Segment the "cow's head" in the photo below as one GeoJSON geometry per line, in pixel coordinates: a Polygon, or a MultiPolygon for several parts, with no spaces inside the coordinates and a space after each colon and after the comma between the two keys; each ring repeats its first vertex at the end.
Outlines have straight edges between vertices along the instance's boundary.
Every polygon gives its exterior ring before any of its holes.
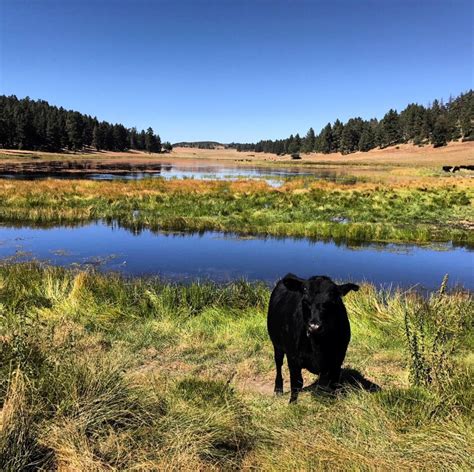
{"type": "Polygon", "coordinates": [[[337,314],[341,311],[342,299],[350,290],[359,291],[359,286],[353,283],[349,283],[338,285],[332,281],[329,277],[323,276],[315,276],[306,280],[298,277],[292,274],[288,274],[281,280],[288,290],[298,292],[302,295],[301,299],[303,316],[306,327],[307,336],[319,336],[329,329],[334,322],[337,314]]]}

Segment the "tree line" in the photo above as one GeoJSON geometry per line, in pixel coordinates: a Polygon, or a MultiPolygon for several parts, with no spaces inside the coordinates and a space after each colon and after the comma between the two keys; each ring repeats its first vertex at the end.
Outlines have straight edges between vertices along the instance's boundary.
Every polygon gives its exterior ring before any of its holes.
{"type": "Polygon", "coordinates": [[[187,142],[178,142],[173,144],[173,147],[197,148],[200,149],[216,149],[220,148],[225,147],[225,145],[221,143],[213,141],[203,141],[189,142],[185,141],[187,142]]]}
{"type": "Polygon", "coordinates": [[[15,96],[8,96],[2,95],[0,99],[0,147],[4,148],[24,150],[56,151],[69,150],[76,151],[88,148],[111,151],[125,151],[131,149],[153,152],[169,151],[172,147],[169,142],[162,143],[159,135],[154,133],[151,127],[146,130],[139,131],[135,128],[127,128],[121,124],[112,124],[78,112],[54,106],[43,100],[19,99],[15,96]]]}
{"type": "Polygon", "coordinates": [[[303,138],[298,134],[279,140],[263,140],[256,143],[232,143],[228,146],[241,151],[265,152],[281,155],[303,152],[307,153],[311,152],[330,153],[339,152],[346,154],[358,151],[365,152],[378,147],[382,148],[403,143],[412,143],[416,145],[431,144],[435,147],[440,147],[451,141],[461,140],[465,141],[474,140],[474,94],[472,89],[445,103],[441,100],[435,100],[427,107],[413,103],[408,105],[404,110],[399,113],[394,109],[390,109],[381,120],[374,119],[364,120],[359,117],[350,119],[344,124],[338,118],[333,124],[329,123],[316,135],[312,127],[303,138]]]}

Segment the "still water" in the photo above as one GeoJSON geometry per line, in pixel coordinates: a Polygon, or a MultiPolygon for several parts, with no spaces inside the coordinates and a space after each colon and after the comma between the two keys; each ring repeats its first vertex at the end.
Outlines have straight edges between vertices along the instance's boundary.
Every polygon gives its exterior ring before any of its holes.
{"type": "Polygon", "coordinates": [[[296,177],[311,177],[317,179],[350,184],[355,183],[356,178],[342,171],[338,171],[328,168],[307,169],[299,168],[284,168],[234,167],[229,167],[205,165],[184,165],[162,164],[154,165],[152,170],[140,171],[117,170],[113,172],[76,171],[72,172],[48,172],[6,173],[0,174],[0,178],[31,180],[50,178],[71,179],[85,179],[98,181],[102,180],[106,181],[123,179],[128,180],[139,180],[147,178],[181,179],[188,178],[199,180],[225,180],[254,179],[263,180],[273,186],[281,186],[285,180],[296,177]]]}
{"type": "Polygon", "coordinates": [[[339,280],[368,281],[381,285],[417,286],[421,288],[434,289],[438,287],[444,275],[449,273],[451,285],[459,284],[470,290],[474,290],[474,253],[471,249],[444,244],[433,247],[391,244],[385,245],[370,244],[357,247],[326,242],[287,238],[242,238],[238,236],[213,232],[198,234],[155,233],[145,229],[137,234],[115,224],[95,222],[82,226],[45,228],[0,226],[0,258],[21,261],[35,258],[59,265],[95,266],[101,270],[113,270],[132,275],[158,275],[170,280],[185,281],[196,279],[209,279],[222,282],[238,278],[253,280],[262,280],[272,283],[289,271],[303,277],[324,274],[339,280]]]}

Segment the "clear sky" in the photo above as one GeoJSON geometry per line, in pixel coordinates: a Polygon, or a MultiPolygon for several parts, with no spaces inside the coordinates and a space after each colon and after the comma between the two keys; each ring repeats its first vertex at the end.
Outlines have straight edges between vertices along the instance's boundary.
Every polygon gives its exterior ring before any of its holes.
{"type": "Polygon", "coordinates": [[[165,141],[208,140],[245,142],[268,138],[282,138],[296,132],[304,134],[311,125],[318,132],[327,122],[356,116],[381,118],[390,107],[401,109],[411,102],[426,104],[435,98],[447,98],[473,87],[473,2],[469,0],[336,0],[329,1],[275,0],[0,0],[0,94],[44,99],[53,104],[96,116],[100,119],[143,128],[151,125],[165,141]]]}

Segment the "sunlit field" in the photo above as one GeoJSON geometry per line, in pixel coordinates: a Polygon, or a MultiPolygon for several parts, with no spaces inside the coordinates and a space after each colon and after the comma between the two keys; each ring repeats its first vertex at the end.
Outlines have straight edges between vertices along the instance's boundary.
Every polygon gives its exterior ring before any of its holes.
{"type": "MultiPolygon", "coordinates": [[[[0,418],[0,470],[16,471],[31,468],[67,470],[369,470],[394,468],[398,470],[473,469],[472,396],[473,300],[469,291],[446,292],[446,281],[428,297],[401,289],[383,290],[367,284],[344,299],[353,329],[340,389],[333,396],[310,387],[316,378],[306,373],[304,390],[297,405],[288,405],[288,395],[273,396],[274,358],[265,323],[270,290],[265,284],[237,281],[224,285],[205,282],[182,285],[155,279],[123,278],[118,275],[5,262],[0,268],[0,395],[3,406],[0,418]]],[[[351,179],[329,182],[310,177],[286,179],[278,189],[258,180],[221,181],[185,179],[96,182],[84,180],[0,180],[0,211],[3,223],[47,227],[100,220],[115,221],[130,229],[197,231],[213,230],[248,235],[288,236],[363,242],[410,242],[428,244],[441,240],[472,246],[474,185],[469,175],[448,175],[435,166],[351,165],[351,179]]],[[[289,165],[284,162],[263,162],[259,165],[289,165]]],[[[284,373],[286,393],[289,388],[289,372],[284,373]]]]}
{"type": "MultiPolygon", "coordinates": [[[[426,299],[412,293],[379,291],[368,285],[344,298],[352,326],[352,339],[344,367],[343,386],[334,396],[309,389],[301,394],[297,405],[288,405],[288,395],[273,397],[273,357],[265,322],[269,290],[263,285],[236,281],[223,287],[207,283],[182,286],[151,279],[133,279],[26,264],[0,266],[0,396],[3,407],[0,419],[0,462],[2,470],[24,470],[31,466],[63,470],[225,470],[232,469],[299,470],[306,469],[341,470],[394,469],[398,470],[473,469],[472,399],[473,297],[464,292],[445,293],[445,285],[426,299]]],[[[289,375],[285,372],[285,392],[289,387],[289,375]]],[[[308,386],[315,380],[308,374],[305,381],[308,386]]]]}

